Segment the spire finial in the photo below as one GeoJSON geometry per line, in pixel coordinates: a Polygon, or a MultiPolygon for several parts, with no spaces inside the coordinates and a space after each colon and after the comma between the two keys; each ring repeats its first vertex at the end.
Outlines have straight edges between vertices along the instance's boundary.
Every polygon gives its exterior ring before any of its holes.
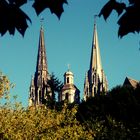
{"type": "Polygon", "coordinates": [[[66,65],[68,66],[68,71],[70,71],[70,64],[66,65]]]}
{"type": "Polygon", "coordinates": [[[41,29],[43,27],[43,23],[44,19],[42,15],[40,19],[41,29]]]}
{"type": "Polygon", "coordinates": [[[98,15],[94,15],[94,25],[96,25],[96,19],[98,15]]]}

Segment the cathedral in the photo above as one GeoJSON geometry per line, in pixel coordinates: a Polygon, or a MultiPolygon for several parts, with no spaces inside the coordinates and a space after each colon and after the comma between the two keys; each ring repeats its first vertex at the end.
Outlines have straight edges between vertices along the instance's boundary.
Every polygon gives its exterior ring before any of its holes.
{"type": "Polygon", "coordinates": [[[41,26],[40,31],[39,41],[38,50],[37,62],[36,66],[36,70],[34,76],[32,78],[29,91],[30,92],[29,97],[29,106],[33,106],[42,105],[44,101],[45,100],[47,99],[47,95],[51,96],[51,89],[49,85],[48,86],[48,81],[50,78],[50,74],[49,76],[47,61],[45,45],[44,35],[44,31],[43,26],[41,26]]]}
{"type": "Polygon", "coordinates": [[[88,72],[86,74],[84,85],[84,100],[85,100],[89,97],[93,97],[97,94],[99,94],[103,92],[105,93],[108,89],[108,87],[107,80],[102,67],[101,60],[100,51],[99,47],[97,31],[96,27],[96,23],[94,23],[94,28],[92,44],[91,56],[90,60],[90,64],[88,72]]]}
{"type": "MultiPolygon", "coordinates": [[[[38,106],[44,104],[44,101],[47,100],[49,94],[49,97],[52,97],[51,87],[49,86],[48,82],[50,79],[50,75],[48,71],[47,59],[46,54],[45,42],[44,37],[44,31],[43,26],[41,26],[40,31],[39,41],[38,50],[37,62],[36,67],[36,71],[33,77],[32,78],[29,91],[29,106],[38,106]]],[[[80,101],[80,92],[78,88],[74,85],[74,77],[73,73],[69,70],[64,74],[64,84],[62,88],[62,90],[59,94],[58,101],[60,102],[66,100],[69,102],[67,103],[74,103],[72,102],[79,103],[80,101]]]]}
{"type": "MultiPolygon", "coordinates": [[[[35,106],[42,105],[44,102],[48,97],[52,97],[51,87],[49,86],[48,82],[50,79],[50,75],[48,71],[48,67],[47,60],[45,44],[44,35],[44,30],[42,26],[41,25],[39,38],[38,53],[37,59],[36,70],[34,75],[32,78],[29,91],[29,106],[35,106]]],[[[96,25],[94,22],[94,28],[92,44],[91,56],[90,60],[90,64],[88,72],[86,74],[84,85],[84,98],[85,102],[88,97],[93,97],[98,94],[102,93],[106,93],[107,89],[108,91],[108,86],[105,74],[104,73],[101,62],[100,50],[99,48],[98,37],[97,32],[96,25]]],[[[74,85],[74,76],[72,72],[71,72],[69,68],[68,70],[64,75],[64,84],[61,91],[58,96],[58,101],[60,102],[66,100],[70,103],[79,103],[80,101],[80,92],[78,88],[74,85]]]]}

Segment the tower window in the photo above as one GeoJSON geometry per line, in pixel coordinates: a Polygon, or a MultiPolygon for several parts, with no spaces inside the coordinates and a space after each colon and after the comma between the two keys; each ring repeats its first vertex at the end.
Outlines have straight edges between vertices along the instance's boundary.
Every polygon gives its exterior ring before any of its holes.
{"type": "Polygon", "coordinates": [[[67,77],[67,83],[69,83],[69,77],[67,77]]]}
{"type": "Polygon", "coordinates": [[[95,76],[93,74],[93,85],[95,81],[95,76]]]}
{"type": "Polygon", "coordinates": [[[96,94],[96,87],[94,87],[94,94],[96,94]]]}
{"type": "Polygon", "coordinates": [[[88,87],[86,90],[87,94],[88,92],[88,87]]]}
{"type": "Polygon", "coordinates": [[[39,90],[39,101],[41,101],[41,90],[39,90]]]}
{"type": "Polygon", "coordinates": [[[69,96],[67,92],[65,98],[67,100],[68,100],[68,96],[69,96]]]}

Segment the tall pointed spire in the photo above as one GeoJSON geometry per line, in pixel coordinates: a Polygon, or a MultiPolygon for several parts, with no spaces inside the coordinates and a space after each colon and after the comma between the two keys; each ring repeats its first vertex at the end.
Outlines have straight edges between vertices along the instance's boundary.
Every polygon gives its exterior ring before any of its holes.
{"type": "Polygon", "coordinates": [[[95,68],[98,72],[100,77],[101,77],[102,64],[101,63],[100,51],[99,47],[98,36],[96,26],[96,19],[94,19],[94,30],[93,34],[92,47],[91,55],[90,64],[90,70],[95,70],[95,68]]]}
{"type": "Polygon", "coordinates": [[[39,71],[47,71],[48,72],[47,62],[46,53],[45,47],[44,32],[42,24],[41,26],[40,33],[39,42],[38,55],[37,59],[37,63],[36,70],[39,71]]]}
{"type": "Polygon", "coordinates": [[[30,87],[30,103],[32,100],[32,105],[39,105],[43,104],[44,100],[47,98],[47,94],[51,95],[51,91],[49,85],[48,86],[48,81],[50,78],[50,76],[48,72],[48,68],[47,61],[45,45],[44,32],[43,26],[41,25],[39,38],[38,53],[37,59],[36,70],[34,77],[32,80],[30,87]]]}
{"type": "Polygon", "coordinates": [[[96,95],[94,94],[100,94],[102,92],[106,92],[107,90],[107,83],[106,78],[104,74],[104,72],[102,68],[100,52],[98,40],[98,38],[96,26],[96,17],[95,15],[94,22],[94,30],[93,35],[92,46],[90,62],[90,67],[86,76],[84,86],[84,98],[86,101],[87,97],[94,96],[96,95]]]}

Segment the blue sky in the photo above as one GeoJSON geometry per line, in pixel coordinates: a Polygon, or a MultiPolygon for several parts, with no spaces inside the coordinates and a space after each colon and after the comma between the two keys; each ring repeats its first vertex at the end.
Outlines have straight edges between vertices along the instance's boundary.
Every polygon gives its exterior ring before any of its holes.
{"type": "MultiPolygon", "coordinates": [[[[9,35],[9,33],[0,38],[0,70],[9,77],[10,81],[16,84],[16,87],[11,91],[12,95],[17,94],[20,101],[22,101],[23,105],[27,105],[28,98],[29,92],[29,87],[31,79],[31,75],[33,75],[35,71],[36,65],[39,35],[40,25],[40,17],[43,16],[44,18],[44,22],[43,24],[45,32],[45,41],[47,54],[49,73],[55,72],[53,73],[63,82],[63,75],[67,70],[67,64],[70,64],[70,70],[74,73],[74,77],[75,85],[80,89],[81,93],[81,99],[83,96],[83,89],[85,74],[89,67],[90,58],[91,50],[91,46],[93,35],[93,31],[94,15],[99,13],[99,12],[102,7],[106,2],[101,0],[69,0],[69,4],[64,6],[65,13],[63,13],[60,22],[56,16],[51,14],[49,10],[45,10],[38,18],[35,12],[31,6],[32,2],[22,7],[28,14],[31,18],[32,24],[29,23],[29,27],[26,32],[24,38],[16,31],[14,36],[9,35]]],[[[140,34],[130,34],[121,39],[119,39],[117,35],[118,27],[116,23],[117,19],[117,15],[114,11],[106,23],[102,17],[97,19],[97,29],[101,56],[103,68],[108,79],[109,89],[117,85],[122,84],[126,76],[132,77],[137,80],[140,80],[140,62],[139,64],[140,57],[139,44],[140,38],[140,34]]]]}

